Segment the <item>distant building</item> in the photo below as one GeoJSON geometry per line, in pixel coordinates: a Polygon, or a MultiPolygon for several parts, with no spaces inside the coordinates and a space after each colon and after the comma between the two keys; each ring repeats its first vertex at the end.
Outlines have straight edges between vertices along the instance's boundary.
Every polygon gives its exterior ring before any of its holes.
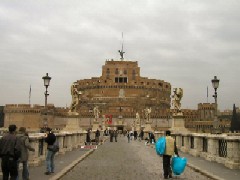
{"type": "Polygon", "coordinates": [[[4,106],[0,106],[0,127],[3,127],[4,125],[4,106]]]}
{"type": "MultiPolygon", "coordinates": [[[[215,103],[199,103],[198,105],[198,109],[196,110],[183,110],[183,113],[185,117],[185,127],[192,131],[193,132],[211,132],[213,127],[214,114],[215,110],[215,103]]],[[[223,111],[225,112],[219,112],[218,110],[217,114],[219,121],[219,127],[222,133],[223,132],[229,132],[231,117],[232,112],[227,111],[229,112],[223,111]]]]}

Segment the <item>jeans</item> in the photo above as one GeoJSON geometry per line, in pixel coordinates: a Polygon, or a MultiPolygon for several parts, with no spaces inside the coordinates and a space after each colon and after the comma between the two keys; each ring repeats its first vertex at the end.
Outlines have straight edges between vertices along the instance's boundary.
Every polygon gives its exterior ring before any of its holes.
{"type": "Polygon", "coordinates": [[[8,180],[9,178],[9,174],[10,176],[10,180],[16,180],[18,175],[17,162],[18,161],[13,158],[8,156],[3,156],[2,159],[1,165],[3,176],[3,180],[8,180]]]}
{"type": "Polygon", "coordinates": [[[55,152],[51,151],[52,150],[47,150],[46,162],[47,172],[54,172],[55,165],[54,164],[54,160],[55,152]]]}
{"type": "MultiPolygon", "coordinates": [[[[22,180],[29,180],[29,175],[28,166],[28,162],[27,161],[23,161],[23,162],[18,162],[18,170],[19,168],[19,164],[22,163],[23,167],[22,168],[22,180]]],[[[17,180],[20,178],[18,176],[17,180]]]]}

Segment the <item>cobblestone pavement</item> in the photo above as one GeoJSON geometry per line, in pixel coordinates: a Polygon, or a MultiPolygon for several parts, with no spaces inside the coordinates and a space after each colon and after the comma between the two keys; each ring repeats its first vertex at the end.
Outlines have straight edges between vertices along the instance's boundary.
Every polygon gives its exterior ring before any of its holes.
{"type": "MultiPolygon", "coordinates": [[[[76,166],[67,174],[60,179],[63,180],[80,180],[127,180],[154,180],[163,179],[162,162],[162,158],[156,154],[155,149],[151,148],[151,146],[145,146],[143,142],[135,141],[131,141],[129,144],[126,137],[120,137],[117,142],[111,142],[107,141],[104,145],[101,146],[85,159],[76,166]]],[[[178,177],[173,177],[176,179],[193,179],[204,180],[208,178],[198,173],[187,167],[182,175],[178,177]]]]}

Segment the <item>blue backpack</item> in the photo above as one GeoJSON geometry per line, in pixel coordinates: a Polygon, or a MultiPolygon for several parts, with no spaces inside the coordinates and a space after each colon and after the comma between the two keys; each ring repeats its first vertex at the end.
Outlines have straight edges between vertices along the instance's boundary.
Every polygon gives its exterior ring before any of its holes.
{"type": "Polygon", "coordinates": [[[163,155],[165,153],[166,145],[166,138],[164,137],[160,137],[155,144],[155,149],[158,155],[163,155]]]}

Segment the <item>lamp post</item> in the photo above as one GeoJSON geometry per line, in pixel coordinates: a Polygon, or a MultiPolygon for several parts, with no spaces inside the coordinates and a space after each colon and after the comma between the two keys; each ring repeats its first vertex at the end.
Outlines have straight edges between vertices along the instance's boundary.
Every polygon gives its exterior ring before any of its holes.
{"type": "MultiPolygon", "coordinates": [[[[47,116],[47,98],[48,94],[49,96],[47,89],[50,83],[51,77],[48,76],[48,73],[45,74],[47,75],[42,77],[42,78],[44,81],[44,86],[46,87],[45,96],[45,113],[43,113],[47,116]]],[[[48,117],[44,118],[44,126],[47,127],[48,125],[48,119],[47,118],[48,117]]]]}
{"type": "Polygon", "coordinates": [[[213,88],[214,88],[215,92],[213,96],[215,100],[215,111],[214,122],[213,127],[214,125],[214,130],[218,130],[219,126],[217,114],[217,110],[218,106],[217,101],[217,90],[219,86],[219,81],[221,80],[217,79],[217,76],[214,76],[214,79],[211,80],[213,88]]]}
{"type": "Polygon", "coordinates": [[[45,109],[47,106],[47,96],[49,95],[47,89],[50,83],[51,77],[48,76],[48,74],[47,72],[45,77],[44,75],[42,78],[44,81],[44,86],[46,87],[45,96],[45,109]]]}

